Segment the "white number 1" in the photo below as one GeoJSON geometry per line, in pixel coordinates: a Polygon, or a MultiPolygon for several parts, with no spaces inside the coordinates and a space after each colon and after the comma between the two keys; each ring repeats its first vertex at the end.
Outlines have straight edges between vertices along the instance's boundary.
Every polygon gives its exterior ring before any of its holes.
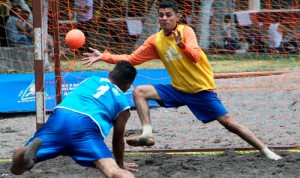
{"type": "Polygon", "coordinates": [[[101,86],[97,89],[97,93],[94,94],[93,97],[98,99],[101,95],[102,95],[107,91],[109,90],[109,86],[107,85],[103,86],[101,86]]]}

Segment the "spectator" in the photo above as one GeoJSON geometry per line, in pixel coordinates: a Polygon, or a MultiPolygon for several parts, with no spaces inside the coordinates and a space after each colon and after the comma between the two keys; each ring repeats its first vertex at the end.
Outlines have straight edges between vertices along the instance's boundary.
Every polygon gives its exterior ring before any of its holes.
{"type": "Polygon", "coordinates": [[[28,6],[32,4],[32,0],[10,0],[11,4],[19,4],[21,6],[22,10],[24,10],[30,13],[29,14],[28,20],[30,24],[33,24],[32,8],[33,7],[28,6]]]}
{"type": "Polygon", "coordinates": [[[32,27],[28,27],[31,25],[28,25],[28,12],[22,10],[21,6],[17,5],[13,5],[12,9],[11,7],[9,18],[7,20],[6,24],[8,36],[9,46],[28,45],[33,45],[32,27]]]}
{"type": "Polygon", "coordinates": [[[280,21],[280,16],[279,16],[274,19],[275,23],[270,24],[270,26],[268,28],[268,46],[271,50],[271,52],[280,53],[287,53],[291,51],[299,51],[299,44],[297,38],[298,40],[299,36],[295,30],[290,28],[292,27],[291,26],[282,24],[280,21]]]}
{"type": "Polygon", "coordinates": [[[265,52],[266,43],[263,41],[262,36],[263,36],[262,32],[263,28],[263,24],[261,23],[255,23],[250,26],[240,27],[242,30],[242,37],[244,45],[247,50],[257,52],[265,52]]]}
{"type": "Polygon", "coordinates": [[[280,25],[281,26],[279,22],[275,22],[275,23],[270,24],[268,28],[268,47],[278,52],[278,50],[276,50],[280,47],[282,40],[282,34],[279,29],[280,25]]]}
{"type": "Polygon", "coordinates": [[[227,49],[231,51],[235,51],[235,50],[239,49],[238,40],[232,37],[232,30],[231,23],[231,19],[230,15],[225,15],[223,25],[224,38],[225,44],[224,46],[226,50],[227,49]]]}
{"type": "Polygon", "coordinates": [[[300,36],[292,26],[288,25],[281,25],[281,28],[279,29],[282,33],[283,37],[282,38],[281,48],[280,52],[288,52],[286,53],[293,52],[300,52],[300,48],[299,39],[300,36]]]}
{"type": "Polygon", "coordinates": [[[23,25],[25,32],[28,37],[32,39],[34,34],[33,33],[33,27],[32,23],[30,23],[29,19],[30,15],[30,12],[26,10],[22,10],[22,12],[21,16],[23,21],[23,25]]]}

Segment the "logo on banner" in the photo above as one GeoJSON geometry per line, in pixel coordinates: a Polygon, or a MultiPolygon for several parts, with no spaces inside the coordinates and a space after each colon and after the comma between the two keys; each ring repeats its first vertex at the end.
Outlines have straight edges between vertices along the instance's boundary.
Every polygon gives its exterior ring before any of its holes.
{"type": "MultiPolygon", "coordinates": [[[[18,102],[28,102],[35,101],[35,80],[33,80],[25,90],[21,90],[19,95],[21,100],[21,101],[18,102]]],[[[45,91],[44,93],[46,98],[48,95],[45,91]]]]}

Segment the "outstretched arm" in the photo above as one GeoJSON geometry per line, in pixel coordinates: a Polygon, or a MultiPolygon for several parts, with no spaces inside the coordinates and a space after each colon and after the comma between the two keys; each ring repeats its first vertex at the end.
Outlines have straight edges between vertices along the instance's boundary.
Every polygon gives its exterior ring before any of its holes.
{"type": "Polygon", "coordinates": [[[130,113],[129,110],[124,110],[126,111],[121,112],[118,117],[114,125],[113,136],[112,144],[113,152],[114,155],[117,163],[121,168],[126,169],[132,172],[136,172],[138,166],[134,163],[124,163],[123,159],[124,155],[125,145],[124,139],[125,127],[129,117],[130,117],[130,113]]]}
{"type": "Polygon", "coordinates": [[[83,53],[84,57],[85,56],[82,60],[83,61],[83,65],[85,65],[88,67],[97,62],[101,60],[108,63],[115,64],[122,60],[128,61],[129,62],[134,65],[137,65],[153,59],[158,59],[160,58],[154,46],[155,46],[155,35],[152,35],[152,36],[148,38],[142,46],[141,46],[130,55],[116,55],[112,54],[107,51],[105,51],[102,53],[96,49],[90,48],[91,52],[92,53],[83,53]]]}

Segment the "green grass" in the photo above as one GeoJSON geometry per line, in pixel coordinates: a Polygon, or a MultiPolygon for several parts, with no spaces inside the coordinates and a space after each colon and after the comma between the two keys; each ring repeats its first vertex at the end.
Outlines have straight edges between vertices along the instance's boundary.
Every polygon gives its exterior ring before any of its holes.
{"type": "Polygon", "coordinates": [[[261,54],[257,55],[253,54],[246,54],[244,55],[222,55],[224,56],[216,55],[212,55],[208,56],[209,60],[214,72],[217,73],[241,72],[252,72],[271,71],[294,70],[300,70],[300,62],[299,55],[285,55],[281,54],[279,55],[261,54]]]}
{"type": "MultiPolygon", "coordinates": [[[[248,53],[244,55],[207,55],[214,73],[219,73],[242,72],[248,72],[271,71],[294,70],[300,70],[300,55],[287,55],[281,54],[277,55],[271,54],[254,54],[248,53]]],[[[79,57],[75,60],[70,60],[62,59],[61,61],[62,71],[89,71],[94,70],[110,70],[115,66],[112,64],[108,64],[104,62],[99,62],[88,68],[84,67],[81,62],[79,57]]],[[[164,67],[160,60],[152,60],[136,66],[139,69],[147,69],[164,68],[164,67]]]]}

